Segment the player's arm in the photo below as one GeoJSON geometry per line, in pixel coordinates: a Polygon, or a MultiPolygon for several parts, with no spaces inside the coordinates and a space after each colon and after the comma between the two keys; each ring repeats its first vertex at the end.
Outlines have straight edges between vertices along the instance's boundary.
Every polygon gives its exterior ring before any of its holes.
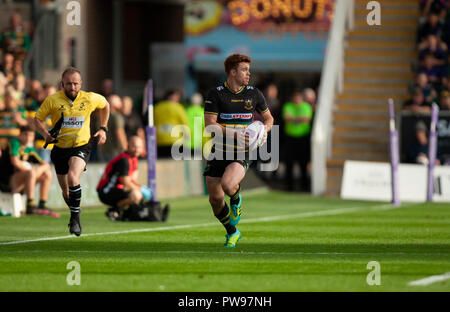
{"type": "Polygon", "coordinates": [[[125,188],[127,191],[136,190],[140,191],[141,187],[135,183],[134,182],[132,178],[133,177],[127,176],[122,176],[122,182],[125,187],[125,188]]]}
{"type": "Polygon", "coordinates": [[[266,126],[266,132],[270,132],[271,129],[274,123],[274,119],[270,112],[270,110],[266,110],[266,111],[260,114],[262,119],[263,124],[266,126]]]}
{"type": "Polygon", "coordinates": [[[33,123],[36,130],[37,131],[41,134],[41,136],[45,139],[46,143],[50,143],[56,139],[57,138],[52,137],[46,127],[45,123],[36,117],[33,118],[33,123]]]}
{"type": "Polygon", "coordinates": [[[249,135],[245,133],[245,129],[239,129],[227,128],[217,123],[217,114],[213,114],[204,112],[205,124],[205,128],[207,132],[214,133],[220,133],[224,136],[236,138],[240,144],[248,144],[249,140],[249,135]]]}
{"type": "Polygon", "coordinates": [[[140,187],[142,186],[141,184],[137,182],[138,175],[138,171],[137,170],[133,172],[131,176],[132,184],[133,182],[136,186],[140,187]]]}
{"type": "Polygon", "coordinates": [[[213,131],[208,131],[210,132],[217,132],[221,133],[226,136],[235,137],[238,131],[237,129],[226,128],[218,123],[217,122],[217,114],[207,113],[205,111],[204,115],[205,121],[205,126],[213,131]]]}
{"type": "Polygon", "coordinates": [[[92,136],[95,137],[99,137],[98,144],[99,145],[103,145],[106,141],[106,131],[103,130],[102,127],[107,127],[108,122],[110,113],[110,106],[108,102],[106,100],[106,103],[104,107],[99,111],[100,115],[100,129],[92,136]]]}

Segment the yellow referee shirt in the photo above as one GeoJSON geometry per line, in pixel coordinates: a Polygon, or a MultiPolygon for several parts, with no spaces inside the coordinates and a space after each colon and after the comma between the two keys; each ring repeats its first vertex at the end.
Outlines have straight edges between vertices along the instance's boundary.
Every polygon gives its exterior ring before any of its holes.
{"type": "Polygon", "coordinates": [[[93,92],[88,92],[80,91],[73,102],[68,98],[63,90],[62,90],[46,98],[36,113],[36,118],[43,122],[49,115],[54,126],[61,116],[61,112],[64,113],[64,120],[58,138],[58,142],[54,145],[60,148],[71,148],[81,146],[87,144],[90,138],[90,114],[97,109],[102,109],[106,106],[107,102],[103,96],[93,92]]]}

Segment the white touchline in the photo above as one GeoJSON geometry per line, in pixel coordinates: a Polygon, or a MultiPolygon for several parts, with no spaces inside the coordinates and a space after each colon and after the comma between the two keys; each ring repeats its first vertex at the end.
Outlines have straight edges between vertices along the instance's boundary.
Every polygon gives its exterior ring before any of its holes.
{"type": "Polygon", "coordinates": [[[376,256],[390,256],[394,255],[403,256],[401,255],[409,256],[413,255],[417,256],[421,256],[425,255],[430,256],[448,256],[448,253],[418,253],[396,252],[321,252],[294,251],[286,252],[271,252],[263,251],[259,252],[251,251],[242,251],[244,250],[236,251],[190,251],[186,250],[182,251],[178,250],[118,250],[120,251],[112,250],[38,250],[20,250],[2,251],[5,253],[39,253],[43,252],[47,253],[49,252],[60,253],[101,254],[132,254],[130,255],[139,254],[204,254],[209,255],[216,254],[239,255],[284,255],[288,256],[305,255],[347,255],[376,256]]]}
{"type": "Polygon", "coordinates": [[[426,286],[434,283],[443,281],[449,279],[450,279],[450,272],[448,272],[441,275],[436,275],[425,278],[419,280],[413,281],[408,283],[409,286],[426,286]]]}
{"type": "MultiPolygon", "coordinates": [[[[382,204],[384,205],[379,205],[364,207],[343,208],[306,212],[301,213],[278,216],[265,217],[252,219],[243,220],[239,223],[250,223],[265,222],[297,218],[302,218],[329,215],[336,215],[361,211],[368,210],[372,211],[394,209],[411,205],[409,204],[403,204],[400,206],[394,206],[391,204],[382,204]]],[[[215,222],[214,223],[192,224],[150,228],[129,230],[110,232],[94,233],[82,234],[82,237],[123,234],[132,233],[136,233],[184,229],[198,227],[216,226],[219,223],[215,222]]],[[[4,242],[0,242],[0,245],[11,245],[29,243],[53,240],[58,240],[72,238],[76,236],[70,235],[65,236],[41,238],[27,240],[4,242]]]]}

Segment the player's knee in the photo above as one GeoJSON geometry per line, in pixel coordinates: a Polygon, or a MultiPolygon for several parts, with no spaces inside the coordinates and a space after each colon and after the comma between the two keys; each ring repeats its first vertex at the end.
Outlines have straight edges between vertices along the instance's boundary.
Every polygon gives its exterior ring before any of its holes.
{"type": "Polygon", "coordinates": [[[29,170],[27,171],[26,172],[26,179],[35,179],[37,178],[36,171],[34,170],[29,170]]]}
{"type": "Polygon", "coordinates": [[[227,181],[222,181],[221,184],[223,190],[226,194],[230,196],[231,195],[235,193],[236,189],[236,187],[227,181]]]}
{"type": "Polygon", "coordinates": [[[73,172],[69,171],[68,176],[68,181],[70,186],[74,186],[79,185],[79,178],[77,174],[73,172]]]}
{"type": "Polygon", "coordinates": [[[44,171],[44,175],[45,179],[50,180],[52,179],[52,174],[50,169],[44,171]]]}
{"type": "Polygon", "coordinates": [[[212,206],[216,206],[220,205],[223,201],[223,197],[219,196],[210,195],[209,200],[209,201],[212,206]]]}

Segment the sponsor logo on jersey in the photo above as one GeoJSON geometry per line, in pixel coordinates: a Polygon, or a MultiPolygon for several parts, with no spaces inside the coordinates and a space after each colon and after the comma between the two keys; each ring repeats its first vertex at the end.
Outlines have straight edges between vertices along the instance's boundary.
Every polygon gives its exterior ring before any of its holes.
{"type": "Polygon", "coordinates": [[[242,99],[232,99],[231,102],[244,102],[244,100],[242,99]]]}
{"type": "Polygon", "coordinates": [[[218,86],[217,89],[219,91],[223,90],[225,88],[222,86],[218,86]]]}
{"type": "Polygon", "coordinates": [[[244,108],[247,110],[252,110],[253,108],[252,101],[251,99],[247,99],[246,101],[245,99],[245,103],[244,108]]]}
{"type": "Polygon", "coordinates": [[[253,115],[254,114],[248,113],[221,113],[220,116],[220,118],[225,120],[240,119],[252,119],[253,115]]]}
{"type": "Polygon", "coordinates": [[[80,116],[76,117],[64,117],[64,122],[63,120],[62,128],[70,128],[79,129],[83,127],[84,123],[84,116],[80,116]]]}

